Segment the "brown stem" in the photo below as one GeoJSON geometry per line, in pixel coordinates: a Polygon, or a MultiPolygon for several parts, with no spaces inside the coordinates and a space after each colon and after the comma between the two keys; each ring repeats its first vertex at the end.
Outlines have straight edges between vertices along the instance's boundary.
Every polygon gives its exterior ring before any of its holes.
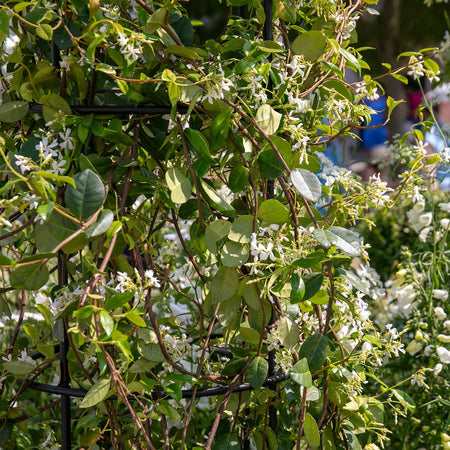
{"type": "Polygon", "coordinates": [[[296,450],[300,450],[301,446],[301,439],[303,432],[303,427],[305,419],[306,411],[306,407],[307,389],[308,388],[304,387],[301,402],[301,407],[298,428],[296,446],[296,450]]]}

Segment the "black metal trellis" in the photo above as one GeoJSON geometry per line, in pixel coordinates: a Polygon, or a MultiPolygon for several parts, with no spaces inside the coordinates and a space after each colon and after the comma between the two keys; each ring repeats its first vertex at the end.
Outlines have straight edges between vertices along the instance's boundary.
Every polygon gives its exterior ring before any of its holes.
{"type": "MultiPolygon", "coordinates": [[[[63,334],[59,344],[60,382],[58,386],[22,380],[26,388],[61,396],[61,449],[70,450],[71,446],[71,398],[83,398],[89,391],[70,387],[70,381],[69,364],[67,356],[69,348],[66,326],[62,321],[63,334]]],[[[72,105],[70,110],[79,115],[128,115],[141,116],[170,114],[171,110],[170,106],[142,106],[134,107],[130,106],[84,105],[72,105]]],[[[268,355],[269,377],[264,381],[263,386],[275,391],[276,385],[288,378],[288,374],[275,372],[275,353],[273,349],[268,355]]],[[[229,386],[215,387],[195,390],[182,390],[182,398],[205,397],[224,395],[229,391],[229,386]]],[[[271,0],[264,0],[264,10],[266,19],[264,25],[263,36],[265,40],[272,40],[272,11],[273,5],[271,0]]],[[[58,284],[62,286],[67,284],[67,273],[65,255],[61,253],[58,256],[58,284]]],[[[277,411],[272,402],[269,406],[269,425],[276,436],[277,429],[277,411]]],[[[52,63],[55,68],[60,68],[60,53],[53,40],[51,46],[51,55],[52,63]]],[[[248,383],[243,383],[233,387],[231,392],[235,393],[253,390],[252,386],[248,383]]],[[[152,400],[170,397],[164,391],[144,396],[152,400]]],[[[267,186],[267,198],[274,198],[274,180],[269,180],[267,186]]],[[[29,113],[42,113],[43,105],[30,105],[29,113]]],[[[177,110],[181,113],[186,113],[189,107],[185,105],[178,105],[177,110]]],[[[269,325],[273,324],[277,318],[272,308],[269,325]]],[[[35,359],[44,356],[38,352],[32,355],[35,359]]],[[[268,87],[270,93],[271,83],[270,76],[268,87]]],[[[130,395],[130,400],[137,397],[130,395]]],[[[114,399],[118,396],[111,396],[110,399],[114,399]]],[[[238,8],[239,14],[242,8],[238,8]]]]}

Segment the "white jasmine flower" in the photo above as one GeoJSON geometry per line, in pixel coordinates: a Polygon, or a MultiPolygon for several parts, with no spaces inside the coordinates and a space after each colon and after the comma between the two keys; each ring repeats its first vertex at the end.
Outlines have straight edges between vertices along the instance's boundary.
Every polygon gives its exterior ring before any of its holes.
{"type": "Polygon", "coordinates": [[[20,361],[25,362],[34,366],[36,366],[36,361],[27,355],[27,353],[26,349],[25,349],[21,351],[21,355],[22,356],[18,357],[18,361],[20,361]]]}
{"type": "Polygon", "coordinates": [[[450,343],[450,335],[438,334],[437,339],[441,342],[446,343],[450,343]]]}
{"type": "Polygon", "coordinates": [[[443,230],[448,230],[450,226],[450,219],[445,219],[447,218],[440,220],[440,225],[443,230]]]}
{"type": "Polygon", "coordinates": [[[418,237],[421,242],[426,242],[429,233],[433,228],[431,227],[425,227],[425,228],[421,230],[418,237]]]}
{"type": "Polygon", "coordinates": [[[424,209],[424,205],[419,203],[415,204],[411,210],[407,212],[407,216],[410,223],[411,228],[418,233],[424,228],[430,225],[432,220],[432,212],[423,213],[424,209]]]}
{"type": "Polygon", "coordinates": [[[13,32],[11,32],[9,36],[4,39],[3,43],[3,47],[4,51],[7,55],[11,55],[16,49],[20,41],[20,38],[13,32]]]}
{"type": "Polygon", "coordinates": [[[154,271],[150,269],[147,269],[144,274],[146,279],[147,279],[146,283],[146,287],[153,287],[158,288],[160,287],[160,283],[158,279],[155,277],[154,276],[154,271]]]}
{"type": "Polygon", "coordinates": [[[445,348],[441,346],[437,346],[436,349],[436,353],[440,360],[443,364],[450,364],[450,351],[445,348]]]}
{"type": "Polygon", "coordinates": [[[45,306],[50,309],[52,302],[50,298],[45,294],[41,292],[38,292],[34,294],[36,304],[41,304],[45,306]]]}
{"type": "Polygon", "coordinates": [[[60,147],[64,149],[73,150],[74,146],[74,139],[70,136],[72,132],[71,128],[66,128],[65,133],[59,132],[59,136],[62,142],[60,143],[60,147]]]}
{"type": "Polygon", "coordinates": [[[435,307],[434,310],[434,312],[438,320],[443,321],[447,316],[445,312],[442,307],[435,307]]]}
{"type": "Polygon", "coordinates": [[[439,203],[438,205],[439,207],[442,211],[450,214],[450,202],[446,203],[439,203]]]}
{"type": "Polygon", "coordinates": [[[64,55],[61,57],[60,66],[61,70],[68,71],[72,70],[71,69],[70,64],[71,60],[70,56],[66,55],[64,55]]]}
{"type": "Polygon", "coordinates": [[[432,292],[433,297],[438,300],[445,301],[448,299],[448,291],[441,289],[434,289],[432,292]]]}
{"type": "Polygon", "coordinates": [[[433,375],[437,377],[442,370],[443,369],[443,365],[442,363],[438,363],[434,366],[433,371],[433,375]]]}
{"type": "Polygon", "coordinates": [[[425,75],[425,71],[422,60],[417,58],[416,56],[412,56],[410,57],[409,66],[409,70],[406,74],[417,80],[425,75]]]}
{"type": "Polygon", "coordinates": [[[20,155],[14,155],[14,156],[16,160],[16,164],[19,168],[22,174],[23,174],[28,171],[31,171],[35,165],[32,159],[31,158],[20,155]]]}

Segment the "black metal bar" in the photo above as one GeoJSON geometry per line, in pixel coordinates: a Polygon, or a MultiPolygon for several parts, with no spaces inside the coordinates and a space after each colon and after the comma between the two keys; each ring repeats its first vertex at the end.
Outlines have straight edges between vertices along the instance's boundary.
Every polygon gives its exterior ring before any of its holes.
{"type": "MultiPolygon", "coordinates": [[[[70,408],[71,404],[70,395],[62,394],[61,397],[61,448],[64,450],[70,450],[71,446],[71,413],[70,408]]],[[[62,321],[63,331],[63,339],[59,342],[60,356],[60,382],[59,386],[64,389],[70,388],[70,384],[69,363],[67,357],[69,346],[67,331],[63,319],[58,319],[62,321]]],[[[68,279],[66,263],[66,257],[61,251],[58,255],[58,282],[61,287],[67,285],[68,279]]]]}
{"type": "MultiPolygon", "coordinates": [[[[66,387],[59,385],[58,386],[34,382],[28,385],[27,388],[43,392],[69,397],[83,398],[87,394],[88,390],[66,387]]],[[[197,390],[194,397],[208,397],[222,395],[228,392],[229,386],[221,386],[219,387],[208,388],[197,390]]],[[[267,378],[263,384],[264,387],[268,387],[286,380],[289,376],[288,374],[283,374],[279,373],[267,378]]],[[[254,388],[248,383],[244,383],[234,387],[232,392],[235,393],[254,390],[254,388]]],[[[163,398],[171,398],[168,394],[163,391],[159,393],[154,393],[144,396],[151,400],[157,400],[163,398]]],[[[194,394],[194,390],[182,390],[182,398],[186,399],[191,398],[194,394]]],[[[108,398],[111,399],[117,399],[116,394],[108,398]]],[[[137,397],[132,395],[128,397],[131,400],[137,397]]]]}
{"type": "MultiPolygon", "coordinates": [[[[87,115],[91,114],[100,115],[118,114],[129,115],[159,115],[170,114],[171,110],[171,106],[139,106],[137,107],[121,106],[112,105],[98,106],[70,105],[71,109],[73,113],[81,115],[87,115]]],[[[32,113],[42,113],[43,105],[34,104],[29,106],[29,111],[32,113]]],[[[188,106],[182,105],[177,107],[177,111],[182,114],[186,113],[188,110],[188,106]]]]}

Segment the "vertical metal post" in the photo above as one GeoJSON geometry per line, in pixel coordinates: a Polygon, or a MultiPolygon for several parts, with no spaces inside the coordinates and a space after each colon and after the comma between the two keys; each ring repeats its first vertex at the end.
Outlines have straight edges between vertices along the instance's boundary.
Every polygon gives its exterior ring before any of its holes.
{"type": "MultiPolygon", "coordinates": [[[[273,40],[272,5],[272,0],[264,0],[265,24],[264,23],[263,36],[264,40],[273,40]]],[[[269,406],[269,426],[275,435],[277,431],[277,412],[273,402],[269,406]]],[[[268,371],[269,377],[275,375],[275,350],[271,350],[268,355],[268,371]]],[[[267,198],[270,199],[274,197],[274,180],[268,180],[267,185],[267,198]]],[[[270,320],[268,325],[273,325],[277,319],[274,309],[272,309],[270,320]]],[[[272,81],[269,76],[268,83],[269,97],[272,89],[272,81]]],[[[274,391],[276,387],[276,383],[275,383],[269,387],[274,391]]]]}
{"type": "MultiPolygon", "coordinates": [[[[71,403],[69,395],[61,395],[61,415],[60,419],[61,429],[61,448],[64,450],[70,450],[71,446],[71,414],[70,405],[71,403]]],[[[69,349],[69,345],[66,327],[62,318],[62,323],[63,333],[62,340],[60,340],[60,380],[59,387],[70,388],[69,361],[68,363],[67,354],[69,349]]],[[[67,279],[66,257],[61,251],[58,255],[58,283],[61,287],[67,285],[68,277],[67,279]]]]}
{"type": "MultiPolygon", "coordinates": [[[[70,411],[71,401],[69,395],[61,395],[61,412],[60,417],[61,439],[61,448],[64,450],[71,450],[71,409],[70,411]]],[[[60,380],[59,387],[70,388],[69,361],[68,363],[67,354],[69,349],[69,345],[66,327],[63,319],[60,318],[63,332],[61,337],[59,346],[60,350],[60,380]]],[[[66,261],[66,256],[61,250],[58,254],[58,284],[62,287],[67,285],[68,281],[66,261]]],[[[51,56],[52,66],[56,69],[60,69],[60,52],[55,42],[51,40],[51,56]]]]}

